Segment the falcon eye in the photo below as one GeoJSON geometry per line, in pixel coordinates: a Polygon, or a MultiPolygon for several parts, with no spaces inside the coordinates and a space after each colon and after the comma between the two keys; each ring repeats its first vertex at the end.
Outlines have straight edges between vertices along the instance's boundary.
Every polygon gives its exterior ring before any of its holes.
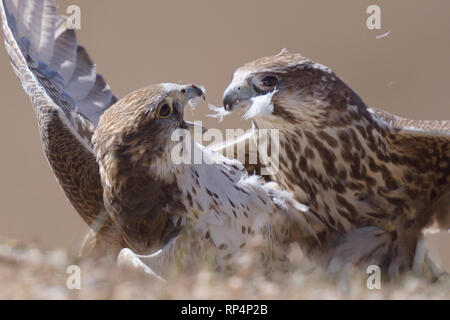
{"type": "Polygon", "coordinates": [[[157,117],[161,119],[167,118],[168,117],[172,114],[173,110],[173,108],[171,104],[170,103],[165,101],[158,107],[157,113],[157,117]]]}
{"type": "Polygon", "coordinates": [[[278,82],[278,79],[274,76],[268,76],[264,78],[263,78],[261,82],[263,86],[272,88],[276,86],[278,82]]]}
{"type": "Polygon", "coordinates": [[[260,93],[267,93],[267,92],[272,90],[277,86],[279,82],[279,78],[277,76],[270,74],[263,74],[253,78],[252,81],[255,89],[260,93]]]}

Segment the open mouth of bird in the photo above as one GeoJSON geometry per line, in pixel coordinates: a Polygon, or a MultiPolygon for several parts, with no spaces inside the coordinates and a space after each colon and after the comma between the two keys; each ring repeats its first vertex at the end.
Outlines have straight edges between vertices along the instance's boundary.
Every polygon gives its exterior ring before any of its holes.
{"type": "Polygon", "coordinates": [[[250,98],[238,98],[234,100],[230,103],[223,106],[223,111],[221,111],[214,109],[214,111],[217,111],[220,116],[226,115],[231,113],[235,110],[240,109],[244,111],[244,115],[243,118],[247,120],[257,117],[266,117],[270,116],[273,112],[274,108],[274,104],[272,103],[272,99],[277,90],[273,90],[261,95],[254,96],[250,98]]]}
{"type": "Polygon", "coordinates": [[[224,106],[224,109],[228,112],[232,112],[238,109],[242,109],[246,110],[246,109],[250,108],[250,107],[252,103],[249,99],[236,99],[230,104],[224,106]]]}
{"type": "Polygon", "coordinates": [[[195,109],[197,105],[201,102],[206,100],[206,93],[204,88],[193,85],[191,85],[191,89],[188,91],[186,99],[187,101],[186,105],[187,104],[193,109],[195,109]]]}
{"type": "MultiPolygon", "coordinates": [[[[198,126],[200,126],[190,121],[186,121],[184,118],[184,111],[187,105],[193,110],[196,108],[199,103],[206,100],[206,93],[204,88],[196,85],[191,85],[187,90],[185,103],[181,106],[180,110],[181,116],[181,127],[185,129],[191,130],[198,126]]],[[[200,127],[202,134],[207,130],[203,127],[200,127]]]]}

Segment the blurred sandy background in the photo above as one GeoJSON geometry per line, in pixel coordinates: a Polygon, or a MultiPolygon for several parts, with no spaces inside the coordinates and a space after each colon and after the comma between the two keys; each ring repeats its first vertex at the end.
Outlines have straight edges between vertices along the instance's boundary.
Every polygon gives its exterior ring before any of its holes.
{"type": "MultiPolygon", "coordinates": [[[[62,14],[71,3],[81,6],[81,30],[78,30],[79,42],[85,46],[117,96],[121,97],[133,90],[152,83],[175,81],[203,84],[208,89],[208,103],[220,105],[222,92],[230,80],[235,68],[256,58],[277,53],[283,48],[300,53],[330,67],[370,105],[410,118],[425,119],[450,119],[450,103],[448,93],[450,89],[450,2],[446,0],[422,1],[302,1],[238,0],[216,1],[207,0],[179,1],[166,1],[73,0],[58,2],[62,14]],[[368,30],[366,26],[366,6],[377,3],[381,8],[382,30],[368,30]],[[390,30],[390,35],[379,39],[375,38],[390,30]]],[[[34,242],[43,247],[77,249],[87,228],[63,195],[42,153],[35,116],[29,101],[12,71],[3,45],[0,51],[0,95],[1,99],[0,134],[2,141],[0,164],[0,236],[34,242]]],[[[203,120],[205,127],[247,127],[249,123],[241,122],[236,114],[219,125],[216,120],[204,117],[208,112],[205,103],[192,114],[186,112],[189,119],[203,120]]],[[[441,234],[430,239],[433,253],[450,271],[450,236],[441,234]]]]}

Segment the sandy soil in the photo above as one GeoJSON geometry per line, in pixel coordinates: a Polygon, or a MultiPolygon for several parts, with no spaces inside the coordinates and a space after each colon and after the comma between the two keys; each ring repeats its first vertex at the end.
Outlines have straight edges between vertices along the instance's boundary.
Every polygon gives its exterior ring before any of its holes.
{"type": "Polygon", "coordinates": [[[369,290],[366,285],[367,279],[363,276],[340,277],[336,279],[326,278],[298,253],[294,253],[295,271],[286,275],[277,275],[271,280],[255,274],[249,269],[244,268],[232,277],[225,277],[209,271],[206,265],[197,272],[186,274],[179,270],[173,273],[166,283],[158,282],[136,271],[116,267],[115,262],[107,258],[99,260],[80,260],[72,253],[62,250],[47,251],[15,241],[10,240],[0,242],[0,299],[351,299],[450,299],[450,276],[444,276],[434,283],[411,275],[404,276],[396,284],[382,283],[380,290],[369,290]],[[67,282],[73,279],[67,271],[72,264],[80,267],[80,289],[68,289],[67,282]]]}

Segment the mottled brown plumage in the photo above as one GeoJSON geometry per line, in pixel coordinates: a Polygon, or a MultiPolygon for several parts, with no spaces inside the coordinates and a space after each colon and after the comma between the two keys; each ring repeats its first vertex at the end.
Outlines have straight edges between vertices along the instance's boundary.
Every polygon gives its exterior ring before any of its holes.
{"type": "Polygon", "coordinates": [[[268,111],[256,113],[252,118],[256,128],[275,128],[280,130],[280,170],[271,177],[282,186],[295,193],[297,200],[307,204],[318,214],[325,227],[320,234],[322,245],[299,239],[309,256],[332,269],[339,265],[349,263],[365,267],[369,264],[377,264],[392,276],[412,267],[417,243],[426,227],[437,221],[441,228],[449,229],[450,201],[450,121],[417,121],[404,119],[366,106],[359,96],[354,92],[329,69],[297,54],[283,53],[251,62],[236,71],[232,82],[224,94],[224,105],[227,111],[245,107],[248,115],[252,109],[252,98],[274,92],[268,111]]]}
{"type": "Polygon", "coordinates": [[[70,202],[83,219],[95,232],[95,236],[91,235],[82,249],[82,254],[103,254],[110,250],[117,251],[121,246],[121,239],[116,228],[105,210],[103,200],[103,189],[101,185],[98,165],[93,154],[80,145],[61,120],[57,112],[50,106],[42,104],[37,111],[40,133],[44,151],[58,181],[70,202]]]}
{"type": "MultiPolygon", "coordinates": [[[[203,260],[211,251],[215,269],[225,272],[235,271],[243,252],[251,248],[253,243],[258,243],[258,266],[270,273],[275,266],[285,269],[287,265],[285,229],[296,223],[303,234],[314,235],[313,226],[319,223],[306,207],[292,199],[291,195],[279,189],[277,184],[264,182],[256,176],[249,175],[237,160],[226,158],[194,142],[188,130],[193,126],[183,120],[184,106],[191,100],[204,96],[204,91],[195,85],[166,84],[152,86],[135,91],[117,102],[101,116],[92,141],[100,170],[106,208],[125,236],[125,241],[139,253],[148,252],[148,244],[163,239],[161,245],[168,243],[162,250],[146,258],[146,262],[159,274],[164,273],[176,254],[186,248],[180,263],[185,266],[203,260]],[[181,161],[180,154],[191,154],[181,161]]],[[[126,249],[119,255],[119,262],[127,261],[132,265],[141,264],[133,252],[126,249]]]]}

